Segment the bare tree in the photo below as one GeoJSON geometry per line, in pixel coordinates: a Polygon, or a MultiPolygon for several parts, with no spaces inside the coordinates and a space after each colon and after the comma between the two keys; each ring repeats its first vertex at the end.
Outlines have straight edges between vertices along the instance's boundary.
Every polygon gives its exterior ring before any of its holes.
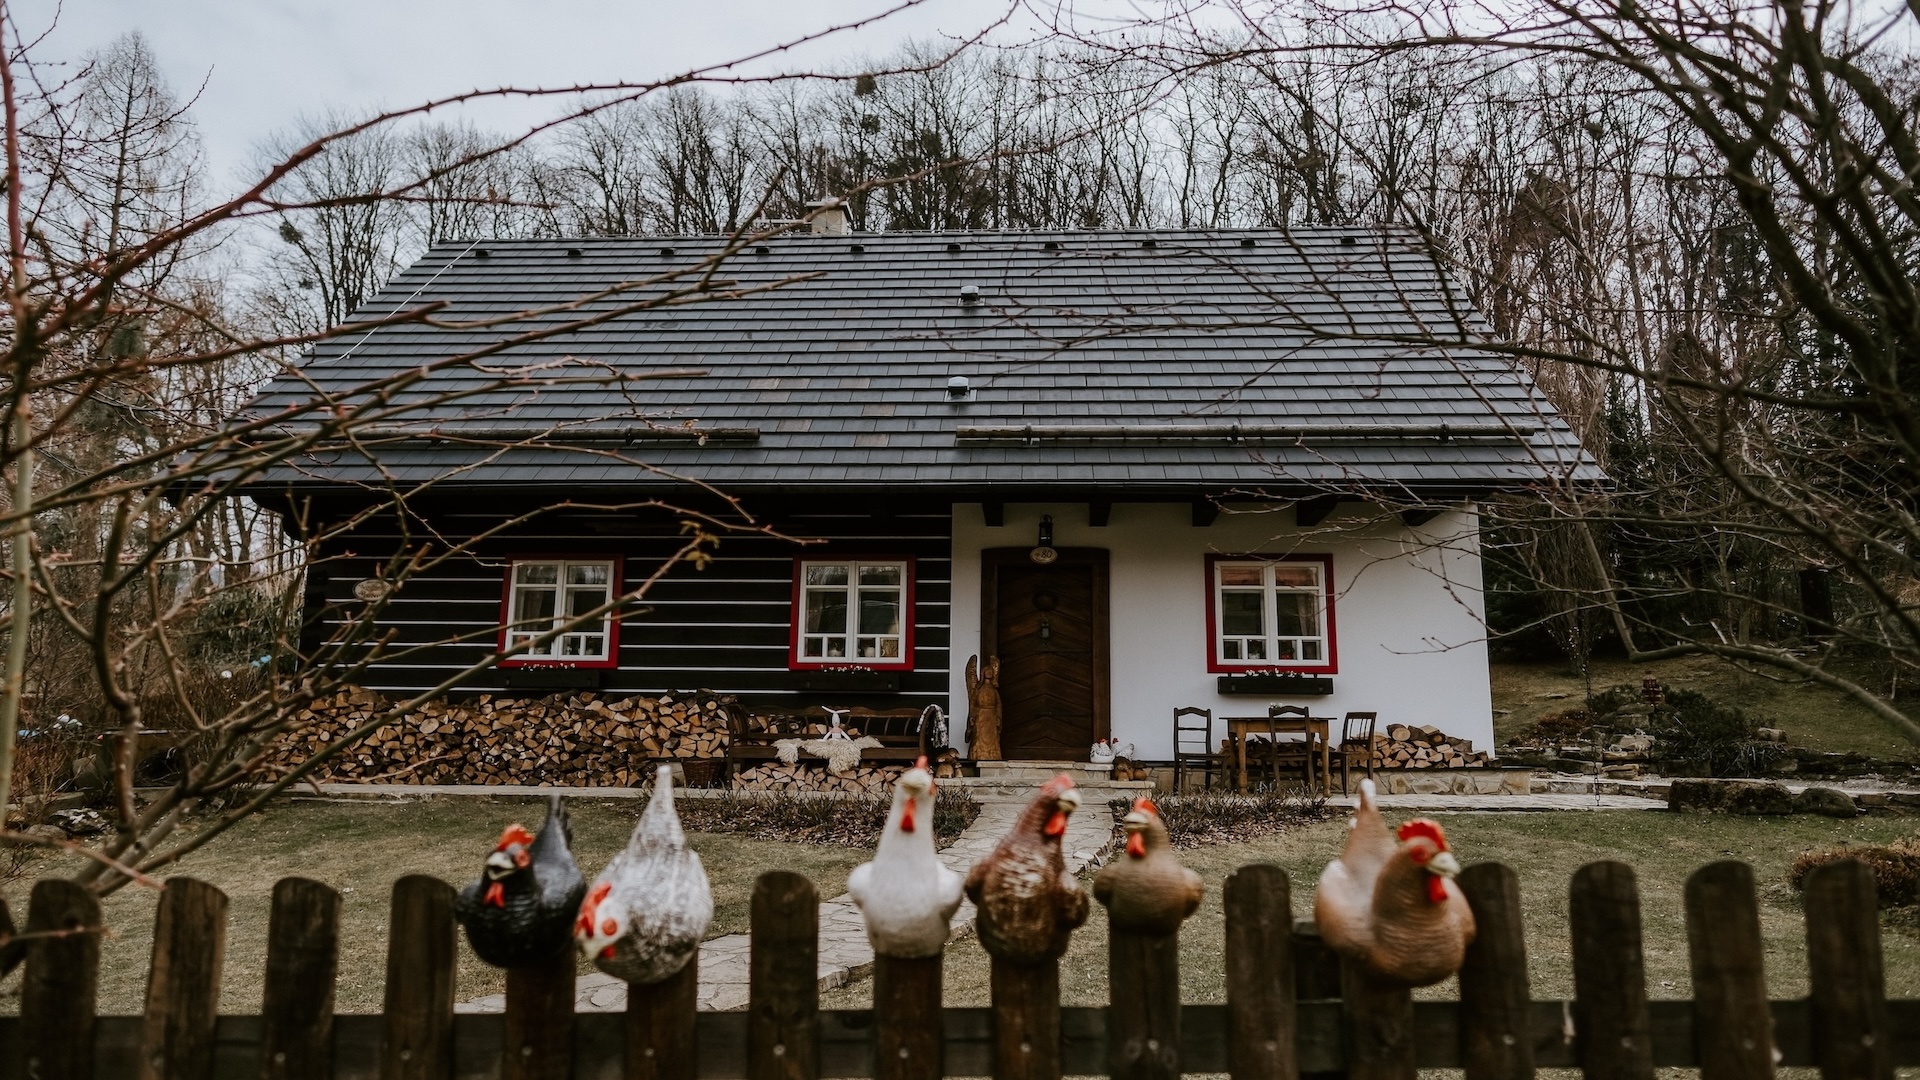
{"type": "MultiPolygon", "coordinates": [[[[119,44],[62,82],[0,5],[0,97],[4,98],[8,262],[0,396],[8,416],[0,463],[11,484],[0,523],[9,551],[4,679],[0,683],[0,806],[10,802],[16,726],[46,727],[65,704],[107,743],[115,832],[100,846],[69,844],[93,859],[78,878],[105,892],[174,863],[380,727],[499,661],[635,604],[670,567],[700,557],[721,532],[764,528],[722,493],[688,488],[728,509],[727,520],[647,499],[609,509],[671,513],[690,525],[678,545],[590,611],[573,611],[502,650],[486,630],[486,649],[429,691],[384,709],[372,724],[314,743],[291,770],[266,771],[277,743],[300,737],[302,707],[383,663],[446,643],[400,640],[382,626],[380,595],[330,613],[320,633],[302,633],[302,581],[329,540],[377,522],[401,537],[374,574],[390,588],[472,552],[492,536],[443,537],[413,509],[440,484],[385,474],[358,511],[283,523],[238,496],[252,480],[316,453],[354,453],[379,466],[384,447],[445,439],[431,419],[485,394],[594,387],[607,424],[643,435],[656,426],[642,393],[648,380],[698,375],[688,370],[630,372],[579,359],[522,361],[514,350],[646,310],[737,298],[790,284],[788,277],[741,286],[725,270],[742,248],[795,223],[755,228],[756,206],[713,255],[600,287],[541,310],[457,314],[434,302],[365,303],[422,244],[449,236],[542,229],[535,170],[516,156],[542,138],[628,110],[654,94],[704,81],[756,82],[731,72],[840,27],[724,65],[648,83],[472,92],[363,118],[311,123],[281,141],[237,193],[209,199],[195,186],[193,129],[137,38],[119,44]],[[402,323],[474,333],[472,349],[283,406],[244,405],[265,374],[299,375],[297,360],[312,346],[402,323]],[[429,112],[498,96],[545,96],[566,107],[556,119],[511,137],[422,125],[429,112]],[[184,774],[161,791],[135,794],[135,760],[143,735],[161,723],[191,744],[184,774]],[[242,297],[231,244],[238,232],[269,228],[268,289],[242,297]]],[[[581,446],[568,430],[534,423],[479,437],[488,453],[581,446]]],[[[646,467],[633,450],[586,448],[646,467]]],[[[756,80],[806,82],[823,76],[799,73],[756,80]]]]}

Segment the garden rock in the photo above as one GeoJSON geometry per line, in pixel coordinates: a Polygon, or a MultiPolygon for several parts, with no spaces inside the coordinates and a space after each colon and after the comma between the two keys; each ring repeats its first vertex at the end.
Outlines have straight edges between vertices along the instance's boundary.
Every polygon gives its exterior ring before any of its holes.
{"type": "Polygon", "coordinates": [[[1641,731],[1637,731],[1633,733],[1620,736],[1610,750],[1617,753],[1642,754],[1652,751],[1655,741],[1654,737],[1641,731]]]}
{"type": "Polygon", "coordinates": [[[108,830],[109,822],[96,810],[86,807],[58,810],[49,816],[50,822],[71,836],[92,836],[101,834],[108,830]]]}
{"type": "Polygon", "coordinates": [[[1744,780],[1674,779],[1669,788],[1669,810],[1684,812],[1726,813],[1740,815],[1788,815],[1795,811],[1795,799],[1785,786],[1774,782],[1744,780]]]}
{"type": "Polygon", "coordinates": [[[1852,797],[1843,791],[1828,787],[1809,787],[1794,799],[1794,810],[1799,813],[1807,813],[1839,818],[1851,818],[1857,816],[1860,812],[1852,797]]]}
{"type": "Polygon", "coordinates": [[[37,841],[57,843],[66,842],[69,838],[66,832],[57,826],[50,824],[35,824],[23,830],[25,836],[37,841]]]}

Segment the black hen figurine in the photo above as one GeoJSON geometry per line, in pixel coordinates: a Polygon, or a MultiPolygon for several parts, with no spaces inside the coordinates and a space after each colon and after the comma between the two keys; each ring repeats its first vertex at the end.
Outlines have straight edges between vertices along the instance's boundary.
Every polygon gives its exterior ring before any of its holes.
{"type": "Polygon", "coordinates": [[[571,834],[569,820],[560,795],[550,796],[548,815],[537,839],[518,823],[507,827],[494,851],[488,856],[480,879],[467,886],[455,899],[455,912],[475,953],[486,962],[504,968],[536,966],[565,956],[570,948],[572,928],[587,886],[570,850],[571,834]]]}

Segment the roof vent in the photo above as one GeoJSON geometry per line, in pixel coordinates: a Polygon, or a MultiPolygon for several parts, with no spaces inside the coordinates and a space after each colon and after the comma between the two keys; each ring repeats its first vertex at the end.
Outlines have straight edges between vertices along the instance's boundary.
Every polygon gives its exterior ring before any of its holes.
{"type": "Polygon", "coordinates": [[[957,242],[949,242],[946,246],[946,250],[950,253],[958,253],[961,249],[961,245],[957,242]]]}
{"type": "Polygon", "coordinates": [[[854,254],[860,254],[865,252],[866,249],[864,244],[855,243],[850,246],[850,251],[854,254]]]}
{"type": "Polygon", "coordinates": [[[960,299],[962,304],[966,306],[977,305],[981,299],[981,294],[979,286],[972,284],[962,285],[960,291],[960,299]]]}
{"type": "Polygon", "coordinates": [[[568,248],[565,253],[568,258],[578,258],[583,256],[582,249],[578,248],[568,248]]]}
{"type": "Polygon", "coordinates": [[[672,257],[675,253],[675,249],[672,247],[661,247],[659,250],[659,254],[663,257],[672,257]]]}
{"type": "Polygon", "coordinates": [[[956,401],[972,399],[973,393],[967,377],[955,375],[949,378],[947,385],[947,392],[949,399],[956,401]]]}
{"type": "Polygon", "coordinates": [[[476,248],[473,252],[474,256],[478,258],[488,258],[491,254],[489,250],[484,248],[476,248]]]}
{"type": "Polygon", "coordinates": [[[1060,246],[1058,241],[1049,240],[1044,242],[1042,246],[1046,250],[1056,250],[1060,246]]]}
{"type": "Polygon", "coordinates": [[[755,247],[754,252],[756,255],[763,256],[770,254],[770,246],[762,244],[755,247]]]}
{"type": "Polygon", "coordinates": [[[806,204],[812,235],[826,235],[839,236],[846,235],[851,231],[844,201],[837,198],[826,196],[806,204]]]}
{"type": "Polygon", "coordinates": [[[1351,235],[1341,236],[1340,242],[1342,246],[1355,246],[1357,243],[1357,238],[1351,235]]]}
{"type": "Polygon", "coordinates": [[[1157,240],[1150,238],[1141,241],[1141,247],[1150,249],[1157,247],[1157,240]]]}
{"type": "Polygon", "coordinates": [[[1249,248],[1256,246],[1256,242],[1254,238],[1250,237],[1245,237],[1240,240],[1240,247],[1249,248]]]}

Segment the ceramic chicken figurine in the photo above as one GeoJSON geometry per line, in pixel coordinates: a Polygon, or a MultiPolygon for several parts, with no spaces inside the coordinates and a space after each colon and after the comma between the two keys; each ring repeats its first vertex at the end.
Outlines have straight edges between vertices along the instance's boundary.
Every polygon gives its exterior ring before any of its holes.
{"type": "Polygon", "coordinates": [[[713,917],[714,907],[709,881],[698,854],[690,850],[675,809],[669,766],[658,768],[653,794],[626,846],[602,870],[580,904],[573,934],[581,949],[603,971],[628,982],[656,983],[677,973],[697,951],[713,917]]]}
{"type": "Polygon", "coordinates": [[[487,857],[481,877],[455,896],[455,915],[464,927],[473,950],[483,961],[504,968],[535,966],[565,955],[569,940],[568,933],[585,891],[585,882],[570,850],[571,826],[560,795],[550,796],[548,815],[537,839],[518,823],[506,827],[494,851],[487,857]]]}
{"type": "Polygon", "coordinates": [[[937,859],[933,826],[934,782],[924,755],[898,781],[890,814],[872,861],[856,867],[848,879],[848,892],[864,914],[869,939],[876,954],[904,958],[932,957],[940,954],[950,933],[950,920],[963,899],[961,876],[947,868],[937,859]]]}
{"type": "Polygon", "coordinates": [[[1340,858],[1329,864],[1319,880],[1314,913],[1323,939],[1335,951],[1356,960],[1381,981],[1409,987],[1435,984],[1458,972],[1475,932],[1474,916],[1463,893],[1452,879],[1461,869],[1438,823],[1420,818],[1401,825],[1397,839],[1389,833],[1374,801],[1373,781],[1364,779],[1350,833],[1340,858]]]}
{"type": "Polygon", "coordinates": [[[1071,778],[1063,774],[1047,782],[995,850],[973,866],[966,880],[966,893],[979,910],[978,931],[983,947],[997,959],[1024,964],[1055,960],[1065,953],[1071,931],[1084,923],[1088,913],[1088,897],[1066,869],[1062,845],[1070,814],[1081,804],[1071,778]]]}
{"type": "Polygon", "coordinates": [[[1168,830],[1152,800],[1138,798],[1121,823],[1127,836],[1124,855],[1103,868],[1093,880],[1093,896],[1109,909],[1109,921],[1115,928],[1147,934],[1171,934],[1198,908],[1203,895],[1203,884],[1198,874],[1182,865],[1173,857],[1168,830]]]}

